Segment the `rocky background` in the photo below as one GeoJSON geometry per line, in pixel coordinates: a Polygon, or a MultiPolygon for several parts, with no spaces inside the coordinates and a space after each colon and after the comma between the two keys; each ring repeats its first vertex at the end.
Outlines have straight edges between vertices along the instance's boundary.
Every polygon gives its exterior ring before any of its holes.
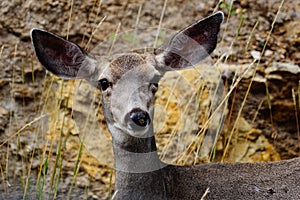
{"type": "MultiPolygon", "coordinates": [[[[100,43],[111,40],[116,34],[137,28],[156,28],[160,26],[170,30],[179,30],[197,20],[209,15],[217,10],[222,10],[225,14],[218,46],[212,57],[219,70],[236,74],[232,79],[233,85],[226,90],[230,92],[226,114],[226,120],[216,146],[213,156],[200,147],[204,140],[210,148],[211,141],[203,139],[200,132],[208,117],[205,111],[211,100],[207,91],[197,100],[199,111],[194,129],[185,129],[191,121],[186,121],[180,124],[177,119],[191,118],[193,112],[184,112],[184,107],[178,103],[178,98],[171,98],[170,85],[180,77],[186,81],[194,83],[194,87],[205,84],[199,80],[200,75],[193,71],[171,74],[162,82],[157,97],[157,105],[165,105],[164,124],[159,129],[157,136],[159,153],[164,160],[170,163],[183,164],[222,161],[270,161],[298,157],[300,152],[300,130],[299,126],[300,100],[300,59],[300,12],[300,2],[296,0],[267,0],[205,1],[195,0],[191,1],[179,0],[157,1],[132,0],[120,1],[116,0],[66,1],[47,0],[43,1],[29,0],[3,0],[0,4],[0,165],[1,180],[0,185],[0,199],[36,199],[37,196],[48,199],[110,199],[113,192],[113,160],[110,143],[110,137],[106,129],[99,102],[100,96],[96,97],[94,105],[98,118],[91,123],[89,129],[95,130],[93,134],[85,135],[83,129],[77,129],[72,119],[73,105],[80,93],[73,89],[78,87],[75,82],[64,82],[46,73],[35,57],[29,35],[31,28],[41,28],[62,36],[89,50],[94,50],[100,43]]],[[[185,91],[191,91],[191,86],[184,83],[176,97],[180,96],[185,91]]],[[[93,96],[97,91],[83,89],[83,96],[93,96]]],[[[87,107],[80,105],[76,109],[81,112],[87,107]]],[[[153,39],[153,35],[149,39],[150,46],[153,39]]],[[[81,115],[77,115],[77,121],[81,119],[81,115]]],[[[162,115],[159,110],[157,116],[162,115]]],[[[181,98],[187,99],[188,95],[181,98]]]]}

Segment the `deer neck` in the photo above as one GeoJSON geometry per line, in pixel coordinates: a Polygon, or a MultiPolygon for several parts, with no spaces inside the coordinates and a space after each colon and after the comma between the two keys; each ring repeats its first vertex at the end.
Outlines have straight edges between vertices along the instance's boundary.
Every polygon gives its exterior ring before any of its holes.
{"type": "Polygon", "coordinates": [[[115,165],[117,176],[120,174],[124,174],[143,173],[152,172],[162,168],[166,165],[158,157],[155,139],[152,126],[147,134],[150,137],[134,137],[123,131],[119,129],[113,131],[117,132],[118,135],[122,137],[122,142],[121,142],[113,138],[113,149],[114,153],[115,165]]]}
{"type": "Polygon", "coordinates": [[[161,188],[165,188],[165,183],[163,178],[165,173],[162,169],[167,165],[159,159],[157,152],[155,140],[153,132],[148,134],[150,137],[139,138],[131,136],[119,130],[118,134],[123,135],[123,142],[119,142],[117,139],[113,139],[113,147],[116,173],[115,184],[116,199],[131,199],[150,198],[152,191],[159,195],[157,199],[161,199],[165,196],[165,192],[161,192],[161,188]],[[156,189],[152,189],[154,185],[156,189]]]}

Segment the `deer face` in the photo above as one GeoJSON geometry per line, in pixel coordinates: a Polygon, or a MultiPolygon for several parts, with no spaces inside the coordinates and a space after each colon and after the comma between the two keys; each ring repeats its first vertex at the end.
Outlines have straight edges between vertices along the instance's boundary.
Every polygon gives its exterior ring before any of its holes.
{"type": "Polygon", "coordinates": [[[158,82],[166,71],[183,69],[194,66],[211,53],[214,49],[217,43],[217,37],[220,29],[220,25],[223,20],[223,13],[217,11],[217,13],[195,23],[184,29],[173,36],[170,41],[161,47],[155,49],[153,53],[138,54],[132,53],[117,55],[108,58],[106,57],[95,58],[89,55],[77,45],[65,40],[60,37],[42,30],[34,29],[31,31],[31,35],[36,54],[39,60],[45,68],[57,76],[68,79],[85,79],[96,84],[102,93],[104,113],[107,121],[108,127],[114,139],[121,142],[128,135],[136,137],[149,137],[153,132],[152,119],[153,121],[153,107],[154,95],[158,87],[158,82]]]}
{"type": "MultiPolygon", "coordinates": [[[[127,132],[129,135],[137,137],[149,137],[152,129],[154,96],[158,88],[158,82],[162,75],[160,71],[156,69],[156,63],[154,57],[150,54],[139,54],[132,53],[128,54],[116,55],[108,61],[107,67],[99,73],[98,86],[102,93],[103,107],[105,116],[109,127],[109,129],[119,129],[123,132],[127,132]]],[[[102,61],[98,64],[101,68],[102,61]]]]}

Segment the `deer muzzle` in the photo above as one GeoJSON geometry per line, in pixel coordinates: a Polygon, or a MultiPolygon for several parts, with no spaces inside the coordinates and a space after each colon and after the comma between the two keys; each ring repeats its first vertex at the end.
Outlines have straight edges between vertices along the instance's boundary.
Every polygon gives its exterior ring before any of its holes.
{"type": "Polygon", "coordinates": [[[128,123],[131,127],[132,129],[137,130],[141,130],[148,126],[151,122],[150,116],[149,116],[148,112],[144,111],[143,110],[139,108],[134,108],[136,109],[131,110],[126,117],[126,123],[128,123]]]}

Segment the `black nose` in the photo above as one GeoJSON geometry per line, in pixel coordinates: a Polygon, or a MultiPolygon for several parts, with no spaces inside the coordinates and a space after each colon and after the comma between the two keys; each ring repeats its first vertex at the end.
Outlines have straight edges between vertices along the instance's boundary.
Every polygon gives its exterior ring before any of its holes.
{"type": "Polygon", "coordinates": [[[134,122],[134,124],[138,126],[139,127],[135,127],[138,128],[145,127],[150,124],[151,120],[150,121],[150,117],[148,113],[138,108],[135,108],[137,109],[133,109],[129,114],[129,118],[134,122]]]}

